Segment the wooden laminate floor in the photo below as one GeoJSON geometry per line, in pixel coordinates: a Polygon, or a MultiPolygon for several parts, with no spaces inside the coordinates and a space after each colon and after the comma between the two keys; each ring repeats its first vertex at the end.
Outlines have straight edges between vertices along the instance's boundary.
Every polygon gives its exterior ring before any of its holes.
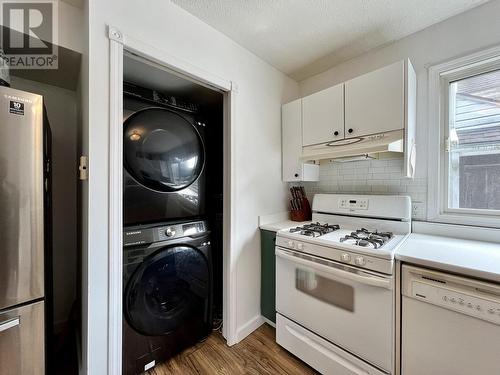
{"type": "Polygon", "coordinates": [[[167,362],[159,365],[147,373],[151,375],[180,374],[184,375],[195,374],[225,374],[229,375],[244,374],[271,374],[296,375],[319,374],[275,343],[275,329],[265,324],[238,344],[229,348],[220,333],[213,333],[206,341],[186,350],[167,362]]]}

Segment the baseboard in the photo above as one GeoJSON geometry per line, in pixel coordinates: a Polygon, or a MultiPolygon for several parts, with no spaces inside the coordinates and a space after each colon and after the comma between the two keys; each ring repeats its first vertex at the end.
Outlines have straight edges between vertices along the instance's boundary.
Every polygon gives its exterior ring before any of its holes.
{"type": "Polygon", "coordinates": [[[276,328],[276,324],[267,318],[263,316],[262,317],[263,321],[274,328],[276,328]]]}
{"type": "Polygon", "coordinates": [[[236,338],[236,342],[238,343],[257,329],[265,322],[262,316],[261,315],[257,315],[249,321],[239,328],[237,329],[236,338]]]}

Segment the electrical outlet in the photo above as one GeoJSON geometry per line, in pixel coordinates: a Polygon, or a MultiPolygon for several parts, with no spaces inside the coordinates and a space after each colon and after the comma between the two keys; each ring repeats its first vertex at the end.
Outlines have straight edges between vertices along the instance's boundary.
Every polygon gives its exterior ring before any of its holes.
{"type": "Polygon", "coordinates": [[[412,204],[412,218],[423,219],[424,213],[424,203],[420,201],[413,201],[412,204]]]}

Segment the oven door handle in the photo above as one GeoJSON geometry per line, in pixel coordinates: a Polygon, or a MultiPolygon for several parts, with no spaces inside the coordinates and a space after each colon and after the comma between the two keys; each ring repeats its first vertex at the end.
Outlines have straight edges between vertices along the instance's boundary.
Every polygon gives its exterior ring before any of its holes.
{"type": "Polygon", "coordinates": [[[354,272],[345,270],[347,267],[331,262],[325,261],[328,265],[321,264],[314,260],[314,258],[309,256],[305,259],[301,256],[297,256],[295,252],[287,251],[276,248],[275,253],[278,257],[285,259],[297,264],[300,264],[336,277],[345,279],[376,287],[384,288],[389,290],[393,289],[393,284],[391,279],[376,276],[357,270],[353,269],[354,272]]]}

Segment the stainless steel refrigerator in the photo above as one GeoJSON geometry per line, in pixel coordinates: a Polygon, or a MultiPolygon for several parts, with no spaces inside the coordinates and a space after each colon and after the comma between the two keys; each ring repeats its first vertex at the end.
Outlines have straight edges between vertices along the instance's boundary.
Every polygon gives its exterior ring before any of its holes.
{"type": "Polygon", "coordinates": [[[32,375],[45,373],[46,317],[47,281],[45,277],[48,260],[48,256],[50,209],[50,132],[44,111],[42,96],[6,87],[0,87],[0,374],[5,375],[15,374],[32,375]]]}

